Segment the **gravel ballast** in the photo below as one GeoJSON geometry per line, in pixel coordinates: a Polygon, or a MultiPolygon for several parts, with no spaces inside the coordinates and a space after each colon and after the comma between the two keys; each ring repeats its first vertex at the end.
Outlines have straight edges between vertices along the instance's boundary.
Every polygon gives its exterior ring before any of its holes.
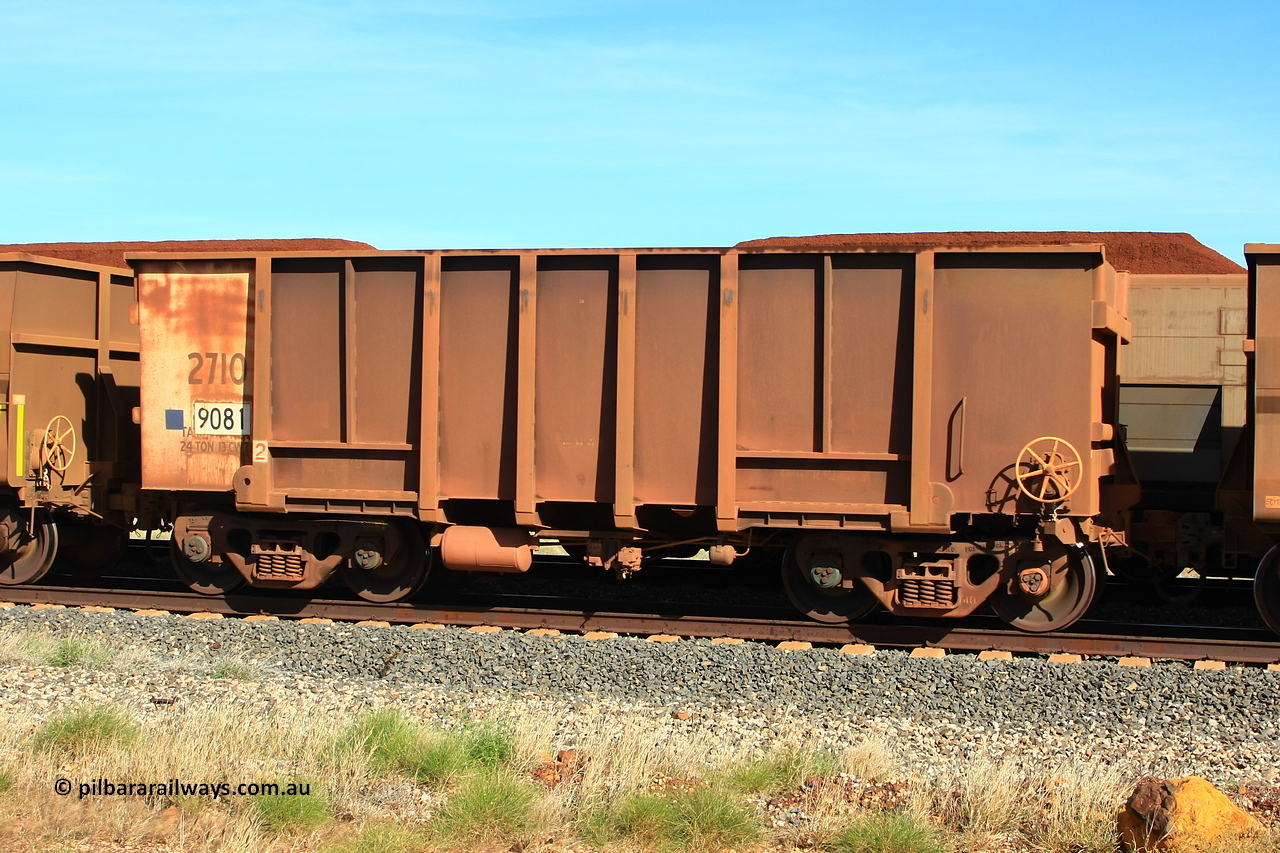
{"type": "Polygon", "coordinates": [[[460,628],[420,629],[274,621],[210,620],[20,607],[0,609],[0,634],[26,631],[89,638],[113,650],[115,660],[98,667],[57,668],[7,663],[0,689],[0,709],[38,720],[71,702],[109,701],[136,707],[140,713],[161,713],[171,699],[184,704],[233,701],[255,714],[283,703],[314,705],[318,711],[346,715],[389,702],[446,721],[463,714],[550,712],[558,717],[557,746],[574,746],[576,719],[602,714],[636,715],[665,720],[674,737],[693,729],[710,744],[767,745],[781,731],[804,730],[833,747],[874,740],[894,755],[904,773],[934,777],[975,758],[1035,763],[1098,762],[1163,776],[1202,775],[1219,785],[1280,782],[1280,671],[1234,666],[1221,671],[1196,671],[1186,662],[1159,661],[1149,668],[1126,668],[1105,660],[1053,665],[1038,657],[989,662],[958,653],[939,660],[915,659],[892,649],[861,657],[826,648],[787,652],[760,643],[716,645],[705,639],[660,644],[629,636],[595,641],[572,635],[542,637],[511,631],[478,634],[460,628]],[[223,661],[250,662],[250,680],[215,679],[212,674],[223,661]]]}

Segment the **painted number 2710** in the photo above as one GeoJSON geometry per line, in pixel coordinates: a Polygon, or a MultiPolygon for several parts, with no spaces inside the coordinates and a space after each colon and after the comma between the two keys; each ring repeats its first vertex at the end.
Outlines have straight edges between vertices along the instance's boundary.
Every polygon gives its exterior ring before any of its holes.
{"type": "Polygon", "coordinates": [[[193,363],[189,373],[188,381],[189,385],[207,385],[223,384],[244,385],[246,369],[246,361],[243,353],[210,352],[202,354],[194,351],[187,356],[193,363]]]}

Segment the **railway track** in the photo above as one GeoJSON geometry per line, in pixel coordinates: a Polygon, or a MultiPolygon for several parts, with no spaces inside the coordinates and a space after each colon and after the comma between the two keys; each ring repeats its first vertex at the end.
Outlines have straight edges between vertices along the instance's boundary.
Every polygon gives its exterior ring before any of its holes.
{"type": "Polygon", "coordinates": [[[1020,653],[1220,661],[1253,664],[1280,664],[1280,639],[1267,630],[1195,626],[1077,623],[1071,631],[1033,634],[979,624],[984,620],[972,620],[954,627],[935,622],[834,624],[776,618],[762,613],[729,615],[675,613],[676,605],[654,605],[646,612],[563,606],[548,609],[547,598],[521,604],[520,597],[506,598],[504,605],[456,603],[433,605],[407,603],[375,604],[364,601],[304,598],[252,593],[211,597],[162,589],[117,589],[27,585],[8,587],[2,596],[13,603],[105,606],[126,610],[160,610],[178,613],[212,612],[230,616],[265,614],[296,618],[324,618],[339,621],[379,621],[396,624],[437,623],[468,627],[484,625],[523,630],[546,628],[572,632],[602,631],[636,635],[670,634],[685,637],[732,637],[761,641],[805,641],[822,645],[867,644],[875,647],[934,648],[952,651],[999,650],[1020,653]]]}

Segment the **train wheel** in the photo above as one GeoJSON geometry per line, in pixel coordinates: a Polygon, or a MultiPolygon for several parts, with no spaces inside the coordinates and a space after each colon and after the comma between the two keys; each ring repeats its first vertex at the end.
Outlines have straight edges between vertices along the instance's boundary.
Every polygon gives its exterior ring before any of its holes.
{"type": "Polygon", "coordinates": [[[1260,561],[1254,581],[1254,595],[1257,608],[1263,619],[1273,631],[1280,633],[1280,546],[1274,546],[1260,561]]]}
{"type": "Polygon", "coordinates": [[[1050,591],[1040,597],[1020,589],[1020,580],[1013,581],[1014,590],[996,592],[989,600],[992,608],[1000,619],[1011,626],[1027,632],[1040,633],[1065,629],[1080,619],[1094,601],[1098,588],[1098,580],[1095,564],[1083,548],[1069,548],[1066,552],[1051,560],[1045,567],[1050,576],[1050,591]]]}
{"type": "Polygon", "coordinates": [[[852,589],[838,586],[824,587],[823,583],[832,583],[830,571],[826,566],[802,566],[798,563],[794,544],[787,549],[782,565],[782,575],[783,585],[792,604],[809,618],[826,623],[852,622],[866,616],[877,608],[879,601],[863,583],[856,581],[852,589]]]}
{"type": "Polygon", "coordinates": [[[375,602],[391,602],[404,599],[419,591],[427,579],[430,564],[419,526],[415,523],[401,523],[396,524],[401,540],[400,547],[392,559],[381,559],[380,564],[373,568],[362,568],[357,565],[343,565],[339,570],[343,580],[361,598],[375,602]]]}
{"type": "Polygon", "coordinates": [[[36,512],[32,531],[27,529],[30,516],[18,510],[8,510],[0,521],[0,528],[10,531],[4,544],[5,550],[0,553],[0,585],[14,585],[32,583],[44,576],[52,566],[58,550],[58,529],[45,512],[36,512]]]}
{"type": "Polygon", "coordinates": [[[245,583],[245,579],[235,567],[228,563],[194,562],[187,558],[179,547],[176,538],[170,541],[170,557],[173,568],[178,577],[193,590],[204,595],[223,595],[234,591],[245,583]]]}

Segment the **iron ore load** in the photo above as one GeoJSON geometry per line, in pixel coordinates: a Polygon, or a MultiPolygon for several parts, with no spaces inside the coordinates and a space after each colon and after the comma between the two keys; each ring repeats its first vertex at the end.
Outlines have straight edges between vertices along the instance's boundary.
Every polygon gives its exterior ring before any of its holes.
{"type": "Polygon", "coordinates": [[[142,487],[167,501],[177,573],[200,592],[223,593],[242,584],[312,590],[336,573],[360,596],[382,602],[410,596],[425,580],[433,551],[451,570],[517,572],[529,568],[536,544],[551,541],[622,577],[641,570],[647,558],[706,549],[717,564],[785,544],[784,583],[796,607],[818,620],[854,620],[880,606],[904,616],[959,617],[988,602],[1007,623],[1032,632],[1062,628],[1080,618],[1094,598],[1102,544],[1122,541],[1125,509],[1138,497],[1118,428],[1118,349],[1129,333],[1123,289],[1099,244],[955,249],[911,247],[831,253],[768,249],[133,254],[140,304],[142,487]]]}

